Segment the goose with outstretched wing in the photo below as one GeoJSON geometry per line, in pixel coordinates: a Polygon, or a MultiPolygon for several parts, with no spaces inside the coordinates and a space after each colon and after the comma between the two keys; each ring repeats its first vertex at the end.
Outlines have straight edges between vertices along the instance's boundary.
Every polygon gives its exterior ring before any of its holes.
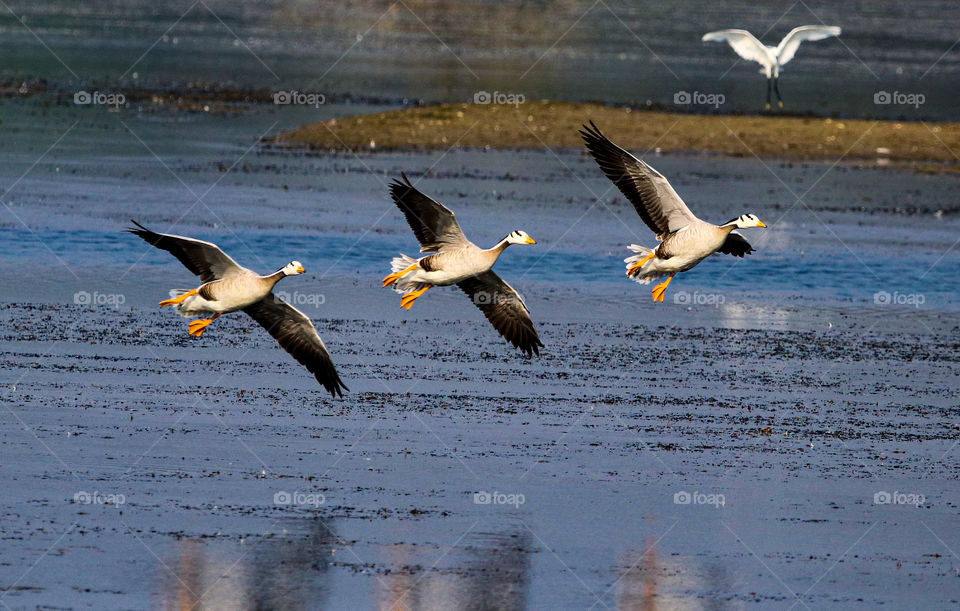
{"type": "Polygon", "coordinates": [[[341,396],[347,388],[339,377],[331,357],[314,326],[307,316],[275,295],[271,290],[283,278],[304,273],[304,267],[297,261],[293,261],[272,274],[262,276],[238,264],[215,244],[187,237],[153,232],[133,220],[136,227],[126,230],[154,246],[171,253],[191,272],[200,277],[202,284],[194,289],[176,289],[171,291],[171,298],[160,302],[161,307],[174,306],[178,313],[185,317],[204,316],[189,323],[189,335],[200,338],[211,323],[223,314],[242,310],[267,330],[287,352],[308,369],[332,396],[341,396]]]}
{"type": "Polygon", "coordinates": [[[666,289],[676,273],[689,270],[707,257],[716,252],[742,257],[754,250],[747,241],[736,229],[767,226],[752,214],[744,214],[719,226],[701,220],[694,215],[662,174],[611,141],[591,122],[580,131],[589,152],[604,173],[633,205],[643,221],[655,234],[660,244],[652,250],[633,243],[627,247],[637,255],[626,258],[628,277],[644,284],[666,277],[665,281],[653,287],[653,300],[663,302],[666,289]]]}
{"type": "Polygon", "coordinates": [[[505,249],[512,244],[536,244],[534,240],[522,230],[513,231],[489,249],[482,249],[468,240],[461,229],[453,212],[414,187],[404,173],[402,181],[396,180],[389,186],[391,198],[402,212],[421,245],[421,253],[430,253],[418,259],[402,254],[391,261],[392,273],[383,279],[383,287],[389,286],[402,295],[401,306],[409,310],[417,299],[433,286],[457,285],[466,293],[494,327],[505,339],[528,356],[537,355],[542,344],[524,301],[517,291],[491,270],[505,249]]]}

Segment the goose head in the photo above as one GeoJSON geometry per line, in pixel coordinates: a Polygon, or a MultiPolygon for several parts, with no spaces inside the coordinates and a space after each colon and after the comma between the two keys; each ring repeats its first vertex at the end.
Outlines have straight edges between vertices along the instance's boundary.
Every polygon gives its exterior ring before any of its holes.
{"type": "Polygon", "coordinates": [[[290,276],[302,274],[306,271],[300,262],[295,260],[289,263],[280,270],[284,276],[290,276]]]}
{"type": "Polygon", "coordinates": [[[724,226],[728,226],[732,225],[741,229],[758,227],[765,228],[766,224],[761,221],[755,214],[744,214],[724,224],[724,226]]]}
{"type": "Polygon", "coordinates": [[[521,230],[515,230],[503,239],[508,244],[536,244],[536,241],[525,232],[521,230]]]}

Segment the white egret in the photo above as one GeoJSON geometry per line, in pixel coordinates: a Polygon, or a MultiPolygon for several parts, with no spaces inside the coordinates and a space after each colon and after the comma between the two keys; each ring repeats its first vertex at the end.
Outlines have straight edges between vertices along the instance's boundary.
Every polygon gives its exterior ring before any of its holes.
{"type": "Polygon", "coordinates": [[[814,41],[840,35],[842,29],[836,26],[814,25],[798,26],[789,32],[776,47],[766,46],[749,32],[741,29],[732,29],[709,32],[702,37],[702,41],[717,42],[726,41],[741,58],[757,62],[762,66],[761,72],[765,74],[768,80],[766,109],[771,109],[771,88],[776,92],[779,108],[784,106],[778,86],[779,73],[782,66],[791,61],[802,41],[814,41]]]}

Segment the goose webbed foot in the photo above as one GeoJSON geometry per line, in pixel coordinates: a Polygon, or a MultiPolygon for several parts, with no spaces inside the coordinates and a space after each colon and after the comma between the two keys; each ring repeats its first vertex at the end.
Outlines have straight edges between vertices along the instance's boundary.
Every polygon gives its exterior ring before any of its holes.
{"type": "Polygon", "coordinates": [[[652,291],[653,299],[656,302],[663,302],[664,300],[665,292],[668,286],[674,277],[675,273],[671,273],[665,281],[655,286],[652,291]]]}
{"type": "Polygon", "coordinates": [[[194,320],[189,323],[189,334],[198,338],[202,336],[206,329],[214,320],[220,316],[220,314],[216,314],[208,319],[200,319],[194,320]]]}
{"type": "Polygon", "coordinates": [[[640,272],[645,264],[649,261],[655,257],[655,253],[656,252],[652,251],[642,259],[633,264],[627,271],[627,275],[631,277],[640,272]]]}
{"type": "Polygon", "coordinates": [[[390,274],[383,279],[383,287],[387,287],[394,284],[401,278],[409,272],[417,268],[418,264],[414,264],[406,269],[399,272],[393,273],[390,274]]]}
{"type": "Polygon", "coordinates": [[[158,302],[161,308],[171,305],[177,305],[181,303],[190,297],[197,294],[197,289],[193,289],[182,294],[174,298],[169,299],[158,302]]]}
{"type": "Polygon", "coordinates": [[[401,300],[401,306],[409,311],[416,300],[434,285],[428,284],[420,289],[404,294],[401,300]]]}

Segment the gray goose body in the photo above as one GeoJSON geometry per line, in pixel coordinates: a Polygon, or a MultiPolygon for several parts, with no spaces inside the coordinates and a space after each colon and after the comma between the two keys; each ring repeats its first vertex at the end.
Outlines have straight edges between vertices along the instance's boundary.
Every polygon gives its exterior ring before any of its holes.
{"type": "Polygon", "coordinates": [[[133,221],[136,227],[126,230],[156,247],[169,252],[194,274],[200,277],[202,284],[196,289],[171,291],[171,298],[160,302],[162,307],[173,305],[182,316],[214,315],[210,318],[190,321],[190,335],[201,337],[209,325],[222,314],[242,310],[267,330],[270,334],[287,352],[308,369],[333,397],[341,396],[347,388],[340,378],[330,355],[309,318],[297,309],[281,300],[271,291],[277,282],[286,276],[303,273],[303,267],[296,260],[271,275],[262,276],[238,264],[215,244],[177,235],[156,233],[133,221]]]}
{"type": "Polygon", "coordinates": [[[755,215],[745,214],[722,225],[717,225],[701,220],[692,213],[664,176],[647,164],[612,142],[592,122],[580,131],[588,150],[604,173],[633,205],[639,216],[655,234],[660,243],[652,249],[632,243],[627,247],[636,254],[625,259],[628,277],[644,285],[666,276],[665,281],[653,288],[654,301],[662,301],[667,287],[676,273],[687,271],[715,252],[742,257],[755,251],[736,228],[766,227],[755,215]]]}
{"type": "Polygon", "coordinates": [[[501,336],[530,357],[534,354],[538,355],[542,344],[524,301],[517,291],[492,271],[492,267],[510,244],[536,244],[524,231],[513,231],[490,249],[483,249],[468,240],[459,225],[453,212],[415,188],[406,176],[402,174],[403,181],[396,181],[390,185],[390,195],[403,214],[421,245],[421,253],[430,253],[418,260],[403,254],[391,261],[392,273],[385,278],[383,284],[404,295],[400,305],[409,310],[417,299],[432,286],[456,285],[467,294],[501,336]]]}

